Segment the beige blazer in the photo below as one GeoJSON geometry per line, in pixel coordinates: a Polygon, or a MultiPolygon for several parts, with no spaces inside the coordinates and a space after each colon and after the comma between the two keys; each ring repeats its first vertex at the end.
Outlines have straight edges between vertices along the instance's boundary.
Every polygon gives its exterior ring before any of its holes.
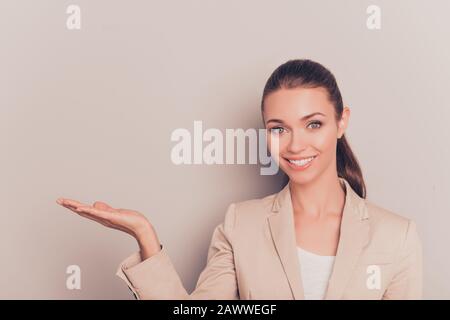
{"type": "MultiPolygon", "coordinates": [[[[262,198],[229,204],[223,223],[215,227],[207,256],[207,263],[200,275],[195,289],[191,294],[187,293],[174,267],[164,245],[159,253],[141,262],[139,251],[122,261],[117,271],[117,275],[124,280],[138,299],[285,299],[304,299],[300,265],[297,250],[290,190],[288,184],[279,192],[262,198]]],[[[414,222],[373,204],[357,195],[345,179],[339,178],[346,190],[346,195],[339,242],[333,270],[328,283],[325,299],[422,299],[422,247],[414,222]]]]}

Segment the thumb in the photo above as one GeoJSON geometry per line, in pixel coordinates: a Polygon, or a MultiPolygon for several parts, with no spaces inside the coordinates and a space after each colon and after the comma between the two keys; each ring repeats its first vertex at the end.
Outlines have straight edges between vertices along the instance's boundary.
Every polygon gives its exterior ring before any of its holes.
{"type": "Polygon", "coordinates": [[[103,202],[100,201],[96,201],[93,205],[94,208],[101,210],[108,210],[115,209],[113,208],[107,204],[103,202]]]}

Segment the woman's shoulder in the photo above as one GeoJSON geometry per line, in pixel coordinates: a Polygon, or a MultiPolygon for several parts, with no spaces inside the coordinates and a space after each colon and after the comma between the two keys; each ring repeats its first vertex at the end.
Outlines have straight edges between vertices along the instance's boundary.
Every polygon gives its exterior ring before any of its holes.
{"type": "Polygon", "coordinates": [[[395,212],[369,200],[364,200],[371,222],[376,224],[380,224],[384,226],[390,225],[394,227],[401,227],[407,225],[411,223],[412,219],[407,217],[405,214],[395,211],[395,212]]]}
{"type": "Polygon", "coordinates": [[[234,202],[235,208],[236,206],[236,211],[242,214],[251,215],[263,215],[271,212],[274,202],[276,197],[279,192],[274,193],[261,197],[251,198],[246,200],[234,202]]]}
{"type": "Polygon", "coordinates": [[[406,241],[410,241],[412,238],[416,243],[420,242],[416,223],[413,219],[401,213],[393,211],[367,200],[365,200],[366,207],[368,211],[369,220],[372,239],[375,243],[377,238],[380,243],[384,243],[386,248],[391,247],[396,247],[396,243],[400,245],[406,241]]]}
{"type": "Polygon", "coordinates": [[[272,211],[273,204],[275,199],[278,192],[261,197],[255,198],[251,198],[246,200],[238,201],[233,202],[229,204],[226,215],[224,220],[233,221],[228,223],[233,225],[233,227],[244,226],[248,225],[254,227],[259,222],[257,221],[264,222],[266,218],[272,211]]]}

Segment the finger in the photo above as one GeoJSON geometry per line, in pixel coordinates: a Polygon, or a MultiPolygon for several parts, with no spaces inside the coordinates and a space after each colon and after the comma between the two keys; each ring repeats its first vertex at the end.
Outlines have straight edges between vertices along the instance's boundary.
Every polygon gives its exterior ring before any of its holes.
{"type": "Polygon", "coordinates": [[[76,213],[80,213],[76,211],[77,207],[75,206],[71,206],[67,204],[62,204],[62,206],[76,213]]]}
{"type": "Polygon", "coordinates": [[[94,216],[98,217],[102,219],[108,220],[112,217],[113,213],[114,212],[102,210],[88,206],[81,206],[77,208],[76,207],[76,212],[81,213],[85,213],[90,214],[94,216]]]}
{"type": "Polygon", "coordinates": [[[84,207],[83,206],[79,207],[73,207],[66,205],[62,205],[65,207],[79,215],[83,217],[88,218],[95,221],[100,223],[109,227],[111,227],[111,223],[110,223],[109,219],[111,219],[111,214],[107,217],[105,216],[103,217],[88,210],[89,208],[93,209],[94,208],[88,206],[84,207]]]}
{"type": "Polygon", "coordinates": [[[68,209],[77,213],[79,213],[76,211],[76,207],[72,207],[67,205],[61,205],[64,207],[68,209]]]}
{"type": "Polygon", "coordinates": [[[124,227],[121,226],[116,224],[113,219],[116,216],[110,212],[106,212],[106,214],[102,217],[106,217],[104,218],[100,217],[99,213],[94,214],[95,208],[89,207],[80,207],[75,209],[73,208],[68,208],[72,211],[85,218],[92,220],[105,226],[111,228],[119,230],[127,233],[131,235],[133,235],[129,230],[124,227]]]}
{"type": "Polygon", "coordinates": [[[90,218],[88,219],[94,220],[98,222],[99,222],[100,218],[91,214],[92,213],[87,213],[76,209],[79,207],[72,206],[64,203],[62,206],[70,210],[83,217],[90,218]]]}
{"type": "Polygon", "coordinates": [[[79,215],[85,218],[89,219],[106,226],[108,227],[112,227],[112,224],[108,221],[100,218],[91,214],[81,212],[77,212],[79,215]]]}
{"type": "Polygon", "coordinates": [[[86,204],[79,202],[75,200],[64,198],[58,198],[59,202],[62,205],[68,205],[73,207],[86,206],[86,204]]]}
{"type": "Polygon", "coordinates": [[[92,214],[82,213],[77,213],[81,216],[94,221],[103,225],[107,227],[121,231],[129,234],[133,236],[135,236],[129,230],[119,225],[117,225],[107,220],[102,219],[95,216],[90,215],[92,214]]]}

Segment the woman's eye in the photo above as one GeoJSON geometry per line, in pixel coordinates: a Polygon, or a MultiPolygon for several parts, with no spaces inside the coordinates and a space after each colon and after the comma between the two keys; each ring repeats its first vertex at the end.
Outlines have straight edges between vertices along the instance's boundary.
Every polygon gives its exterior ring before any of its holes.
{"type": "Polygon", "coordinates": [[[308,124],[308,128],[309,127],[311,126],[312,129],[317,129],[321,127],[321,122],[319,121],[315,121],[308,124]]]}
{"type": "Polygon", "coordinates": [[[275,127],[270,129],[269,129],[271,133],[275,133],[278,134],[282,133],[282,130],[285,130],[281,127],[275,127]]]}

